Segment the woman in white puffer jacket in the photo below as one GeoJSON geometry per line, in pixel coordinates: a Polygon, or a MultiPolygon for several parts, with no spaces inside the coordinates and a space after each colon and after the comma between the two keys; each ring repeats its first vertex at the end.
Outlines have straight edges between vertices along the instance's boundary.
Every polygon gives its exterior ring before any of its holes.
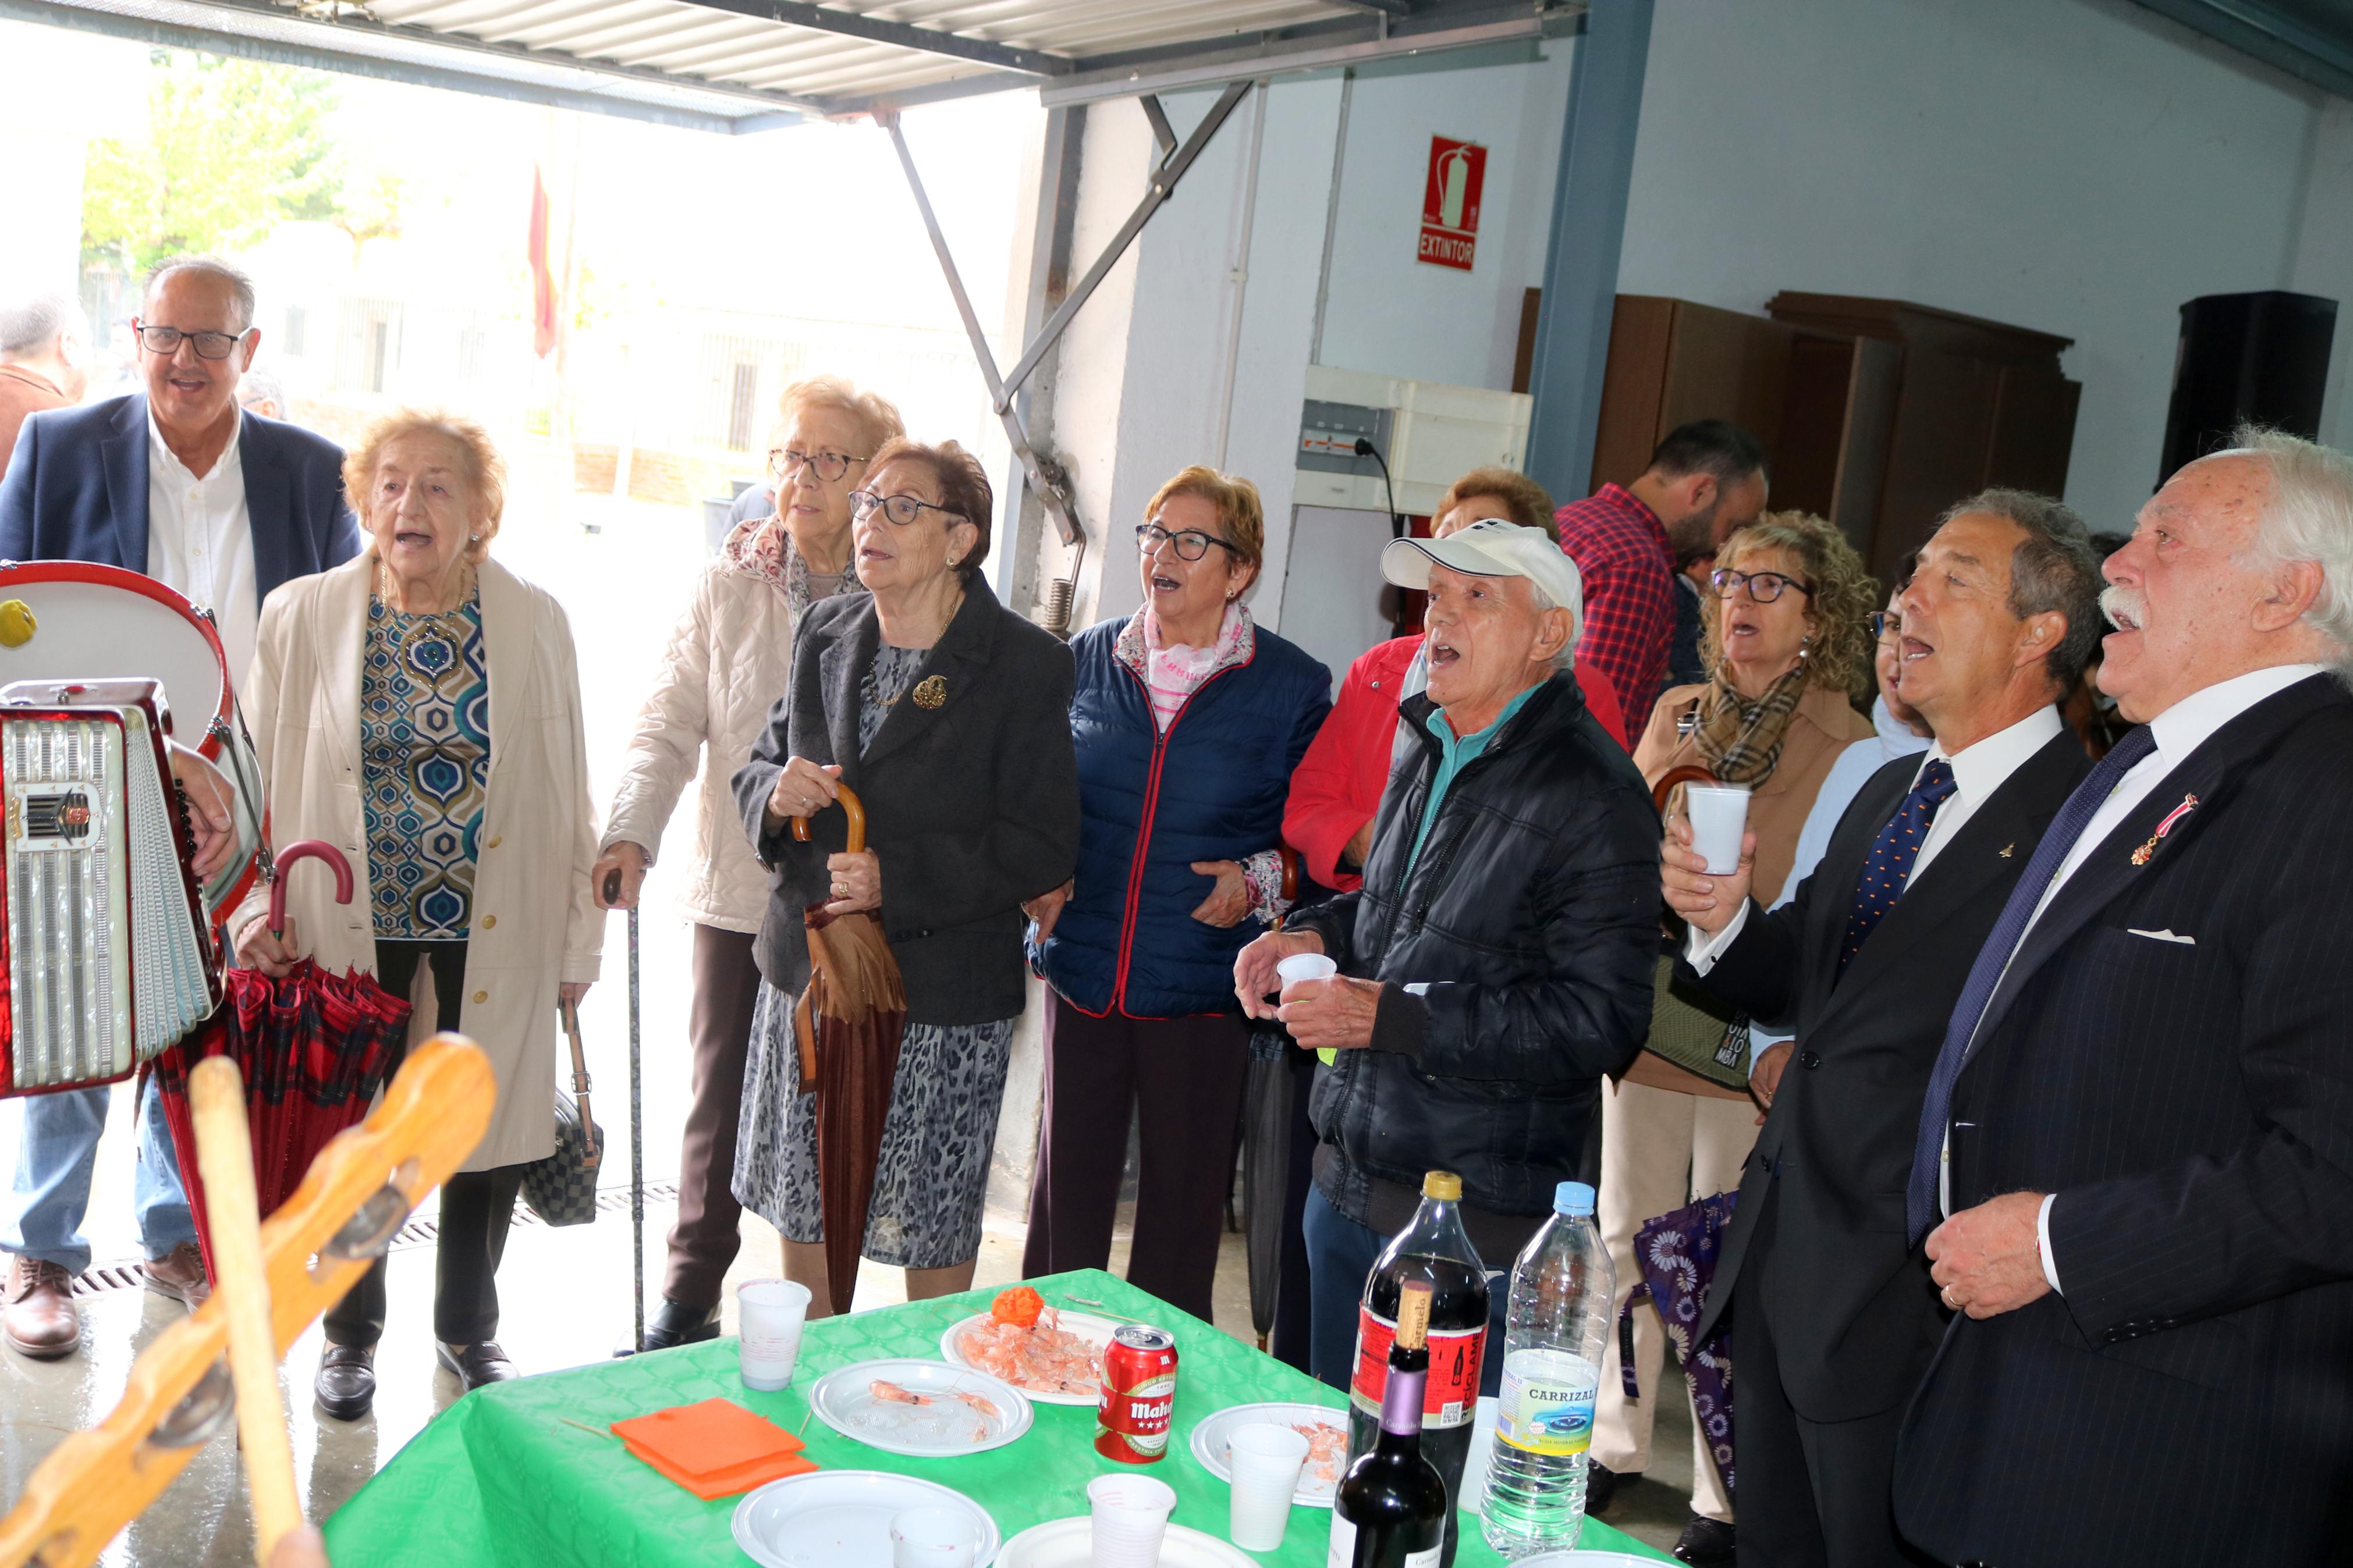
{"type": "Polygon", "coordinates": [[[681,902],[694,923],[691,1100],[681,1147],[679,1209],[659,1309],[647,1319],[644,1350],[659,1349],[716,1336],[723,1279],[737,1251],[740,1206],[730,1191],[748,1037],[760,982],[753,944],[769,898],[768,879],[745,837],[729,786],[789,681],[795,625],[810,602],[860,586],[850,563],[850,498],[875,451],[904,430],[893,405],[833,376],[796,382],[780,397],[778,437],[767,457],[777,500],[773,514],[739,523],[702,576],[639,716],[591,881],[600,906],[633,908],[668,820],[707,745],[697,796],[694,858],[681,902]],[[607,901],[604,889],[617,873],[619,897],[607,901]]]}

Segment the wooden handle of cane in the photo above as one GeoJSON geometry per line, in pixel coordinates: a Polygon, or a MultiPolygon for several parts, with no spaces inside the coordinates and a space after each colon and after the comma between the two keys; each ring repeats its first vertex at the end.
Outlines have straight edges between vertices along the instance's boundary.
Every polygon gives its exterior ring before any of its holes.
{"type": "MultiPolygon", "coordinates": [[[[866,818],[862,805],[856,794],[847,784],[839,784],[836,802],[843,810],[848,822],[847,853],[856,854],[863,851],[866,844],[866,818]]],[[[807,816],[795,816],[790,819],[793,837],[797,841],[807,842],[810,839],[809,820],[807,816]]]]}
{"type": "Polygon", "coordinates": [[[1703,766],[1686,764],[1670,770],[1660,778],[1652,787],[1654,808],[1663,814],[1668,799],[1675,789],[1686,784],[1716,784],[1721,782],[1712,772],[1703,766]]]}
{"type": "Polygon", "coordinates": [[[292,1455],[278,1380],[280,1360],[271,1332],[269,1283],[261,1244],[253,1159],[241,1074],[233,1060],[222,1056],[199,1062],[188,1074],[188,1094],[199,1168],[204,1181],[217,1280],[214,1293],[222,1302],[244,1467],[252,1500],[257,1568],[267,1568],[280,1539],[304,1523],[297,1494],[292,1455]]]}
{"type": "MultiPolygon", "coordinates": [[[[314,1160],[301,1186],[259,1229],[273,1352],[280,1357],[321,1314],[358,1281],[373,1259],[328,1256],[322,1248],[388,1186],[409,1210],[457,1169],[488,1129],[497,1087],[488,1058],[464,1037],[443,1033],[413,1052],[364,1122],[340,1134],[314,1160]]],[[[201,1446],[170,1447],[150,1439],[220,1360],[228,1343],[228,1296],[218,1290],[197,1310],[163,1331],[133,1363],[122,1399],[100,1425],[61,1441],[30,1477],[12,1510],[0,1522],[0,1568],[83,1568],[184,1469],[201,1446]]]]}

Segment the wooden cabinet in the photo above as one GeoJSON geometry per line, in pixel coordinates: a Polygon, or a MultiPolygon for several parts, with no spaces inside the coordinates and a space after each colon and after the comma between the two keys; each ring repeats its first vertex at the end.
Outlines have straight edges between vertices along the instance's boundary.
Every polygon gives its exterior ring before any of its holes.
{"type": "Polygon", "coordinates": [[[1840,521],[1859,540],[1868,537],[1867,562],[1883,575],[1925,539],[1937,516],[1956,500],[1985,487],[2004,486],[2057,495],[2064,492],[2081,385],[2063,375],[2058,357],[2073,340],[1900,300],[1784,291],[1767,305],[1773,320],[1799,331],[1846,336],[1856,344],[1856,365],[1877,359],[1869,394],[1880,405],[1862,424],[1885,423],[1884,443],[1868,534],[1858,534],[1869,468],[1868,454],[1858,452],[1840,521]]]}
{"type": "Polygon", "coordinates": [[[1773,456],[1772,506],[1816,512],[1835,521],[1882,575],[1923,540],[1936,517],[1956,500],[1992,484],[2063,493],[2080,386],[2059,373],[2058,355],[2069,340],[1896,300],[1783,292],[1762,317],[1662,297],[1620,295],[1616,301],[1591,482],[1630,481],[1666,432],[1693,418],[1727,417],[1755,434],[1773,456]]]}

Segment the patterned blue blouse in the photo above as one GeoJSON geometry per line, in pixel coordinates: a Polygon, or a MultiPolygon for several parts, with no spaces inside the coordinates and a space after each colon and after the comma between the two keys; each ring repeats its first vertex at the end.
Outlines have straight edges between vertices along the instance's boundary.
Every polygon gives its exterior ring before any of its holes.
{"type": "Polygon", "coordinates": [[[490,765],[490,691],[484,659],[478,596],[472,591],[457,609],[438,615],[405,615],[371,597],[361,689],[361,746],[375,936],[388,940],[464,940],[469,933],[475,870],[490,765]]]}

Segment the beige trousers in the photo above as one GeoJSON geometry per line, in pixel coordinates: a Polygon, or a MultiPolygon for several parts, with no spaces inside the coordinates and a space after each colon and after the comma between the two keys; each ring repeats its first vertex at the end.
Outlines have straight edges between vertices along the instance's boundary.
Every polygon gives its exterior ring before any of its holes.
{"type": "MultiPolygon", "coordinates": [[[[1641,1279],[1634,1254],[1634,1234],[1644,1222],[1706,1195],[1736,1188],[1757,1132],[1756,1107],[1746,1102],[1603,1080],[1603,1156],[1598,1207],[1601,1233],[1616,1271],[1616,1304],[1620,1310],[1641,1279]]],[[[1630,1399],[1624,1394],[1615,1317],[1600,1376],[1592,1458],[1616,1473],[1641,1472],[1648,1468],[1657,1399],[1691,1397],[1679,1368],[1667,1366],[1667,1343],[1659,1312],[1647,1298],[1633,1310],[1634,1347],[1640,1398],[1630,1399]]],[[[1733,1509],[1694,1418],[1694,1511],[1704,1517],[1730,1523],[1733,1509]]]]}

